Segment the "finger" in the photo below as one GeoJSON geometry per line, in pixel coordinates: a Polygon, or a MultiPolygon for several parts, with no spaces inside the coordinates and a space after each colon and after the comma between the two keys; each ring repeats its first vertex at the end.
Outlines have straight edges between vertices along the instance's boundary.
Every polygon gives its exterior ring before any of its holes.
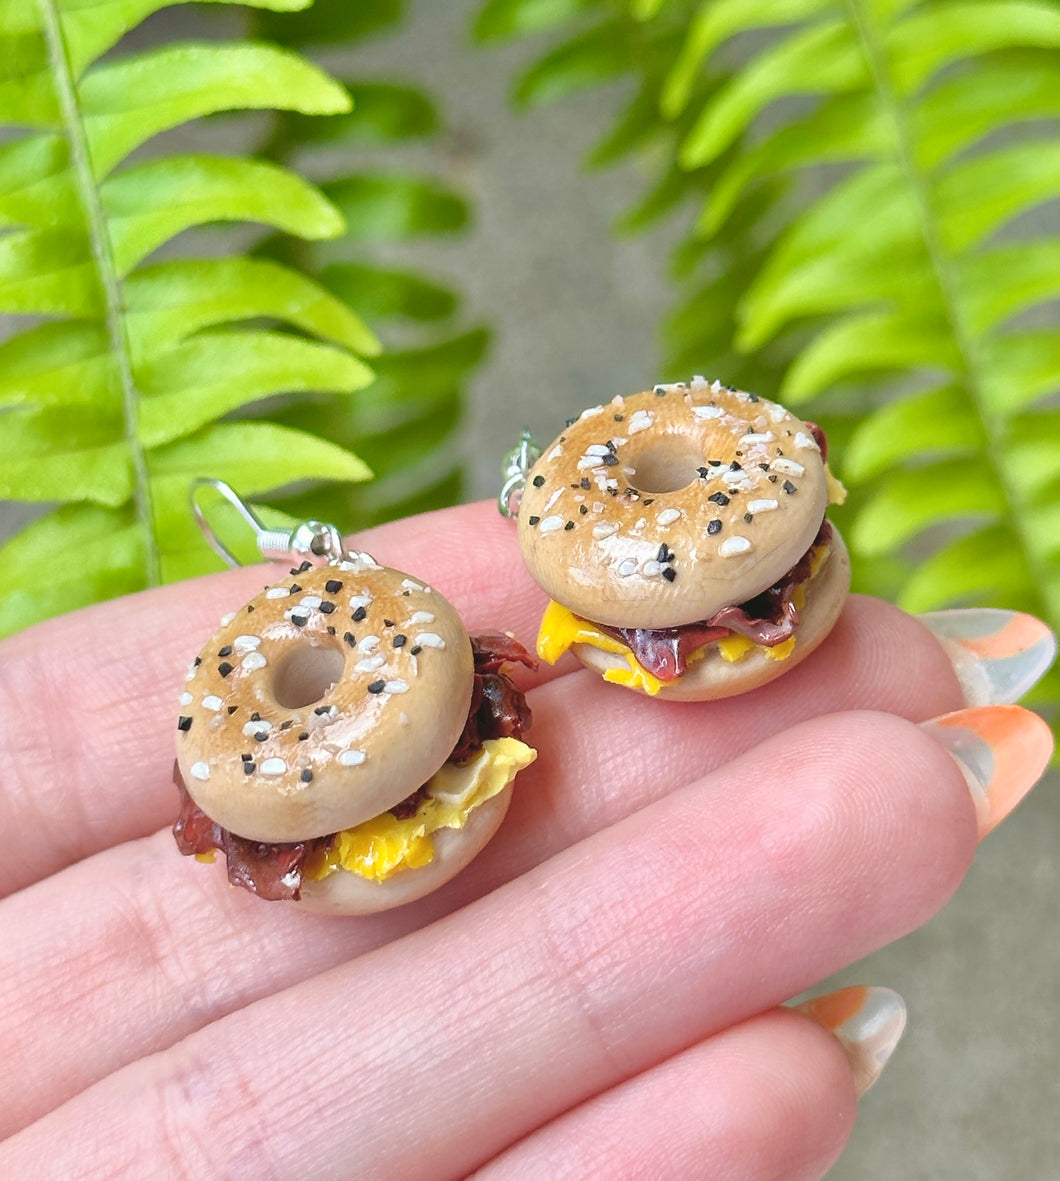
{"type": "Polygon", "coordinates": [[[29,1006],[47,1015],[46,1030],[32,1030],[35,1078],[0,1079],[0,1134],[19,1128],[101,1076],[147,1053],[157,1051],[248,1001],[281,989],[411,930],[509,880],[569,845],[623,818],[677,786],[706,774],[767,737],[819,711],[855,705],[923,716],[945,712],[957,703],[938,647],[909,616],[871,600],[855,599],[837,629],[834,650],[821,649],[791,673],[750,696],[697,705],[652,702],[605,684],[585,671],[531,691],[539,761],[519,776],[509,816],[491,845],[455,883],[420,903],[352,924],[324,921],[232,891],[219,867],[206,867],[178,857],[168,834],[114,848],[0,904],[0,1043],[20,1044],[32,1035],[19,1019],[29,1006]]]}
{"type": "Polygon", "coordinates": [[[221,1019],[171,1049],[124,1067],[13,1138],[0,1154],[13,1176],[47,1155],[56,1173],[102,1168],[103,1158],[135,1161],[140,1174],[166,1175],[179,1153],[186,1174],[339,1175],[354,1158],[364,1176],[443,1177],[463,1175],[559,1113],[772,1005],[925,921],[950,896],[970,862],[976,838],[976,812],[958,765],[927,732],[887,714],[850,714],[817,719],[768,740],[721,771],[680,789],[444,920],[221,1019]]]}
{"type": "Polygon", "coordinates": [[[936,667],[941,651],[908,616],[871,600],[857,599],[837,630],[834,653],[820,650],[786,677],[749,696],[694,706],[652,702],[606,685],[587,671],[531,691],[540,759],[519,777],[508,819],[492,843],[456,882],[420,903],[355,923],[336,923],[256,900],[228,887],[223,872],[178,857],[167,833],[104,853],[0,904],[0,1043],[21,1044],[32,1035],[35,1077],[0,1080],[0,1134],[19,1128],[101,1076],[147,1053],[157,1051],[248,1001],[275,992],[413,929],[509,880],[577,841],[632,813],[677,786],[706,774],[767,737],[822,709],[859,705],[926,716],[947,711],[957,700],[936,667]],[[47,1015],[47,1030],[27,1029],[19,1017],[30,1006],[47,1015]],[[882,655],[902,651],[902,663],[882,655]]]}
{"type": "MultiPolygon", "coordinates": [[[[280,576],[280,568],[261,566],[228,572],[102,604],[39,625],[0,643],[0,747],[9,753],[0,772],[0,829],[7,837],[0,873],[0,897],[106,846],[153,832],[172,815],[175,706],[188,664],[216,628],[218,620],[280,576]]],[[[379,561],[410,569],[427,578],[454,602],[471,631],[510,629],[532,647],[545,598],[522,567],[513,527],[489,505],[479,504],[429,514],[372,530],[357,541],[373,548],[379,561]]],[[[557,675],[547,667],[524,682],[528,684],[557,675]]]]}
{"type": "Polygon", "coordinates": [[[547,1177],[554,1181],[607,1178],[617,1181],[648,1177],[672,1177],[695,1181],[818,1181],[835,1162],[848,1138],[857,1108],[850,1069],[838,1042],[821,1027],[786,1010],[774,1010],[725,1031],[591,1099],[530,1134],[474,1174],[474,1181],[514,1181],[528,1177],[547,1177]]]}

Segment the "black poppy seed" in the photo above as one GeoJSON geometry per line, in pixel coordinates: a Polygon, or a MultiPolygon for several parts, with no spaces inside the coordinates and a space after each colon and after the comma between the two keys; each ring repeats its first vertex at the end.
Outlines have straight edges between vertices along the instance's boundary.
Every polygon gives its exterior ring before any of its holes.
{"type": "Polygon", "coordinates": [[[355,637],[352,632],[347,631],[343,637],[344,641],[349,645],[352,646],[356,643],[355,637]]]}
{"type": "Polygon", "coordinates": [[[581,515],[585,515],[588,513],[588,509],[586,505],[583,504],[579,506],[579,512],[581,515]]]}
{"type": "Polygon", "coordinates": [[[328,594],[336,594],[342,589],[343,583],[339,580],[332,579],[327,581],[325,584],[325,589],[328,594]]]}
{"type": "Polygon", "coordinates": [[[771,474],[767,477],[769,482],[775,484],[778,480],[778,476],[775,474],[771,474]]]}
{"type": "Polygon", "coordinates": [[[657,385],[653,387],[653,392],[658,396],[665,396],[667,390],[661,385],[657,385]]]}
{"type": "Polygon", "coordinates": [[[602,464],[606,466],[613,466],[617,465],[619,461],[617,455],[610,453],[609,454],[601,457],[602,464]]]}
{"type": "Polygon", "coordinates": [[[753,393],[748,394],[749,399],[752,403],[756,403],[760,400],[758,395],[753,393]]]}
{"type": "Polygon", "coordinates": [[[326,629],[327,633],[332,636],[336,635],[336,629],[333,625],[329,625],[326,629]]]}
{"type": "Polygon", "coordinates": [[[669,560],[669,553],[667,545],[664,542],[660,547],[657,556],[657,561],[663,563],[669,560]]]}
{"type": "Polygon", "coordinates": [[[329,600],[325,600],[320,605],[319,611],[326,615],[333,613],[336,608],[336,604],[329,600]]]}
{"type": "Polygon", "coordinates": [[[301,592],[303,588],[300,584],[294,583],[289,589],[289,593],[292,595],[301,592]]]}
{"type": "Polygon", "coordinates": [[[618,496],[618,490],[617,486],[609,486],[607,489],[608,494],[612,496],[618,496]]]}
{"type": "Polygon", "coordinates": [[[367,691],[372,694],[377,694],[382,693],[385,688],[385,681],[381,679],[368,684],[367,691]]]}
{"type": "Polygon", "coordinates": [[[252,754],[244,752],[241,756],[243,762],[250,762],[253,758],[252,754]]]}
{"type": "Polygon", "coordinates": [[[419,654],[422,650],[421,645],[415,645],[409,650],[410,654],[414,656],[419,654]]]}
{"type": "Polygon", "coordinates": [[[360,622],[366,618],[367,612],[365,607],[360,606],[353,611],[352,616],[353,621],[360,622]]]}
{"type": "Polygon", "coordinates": [[[239,706],[232,705],[227,707],[227,712],[230,716],[236,712],[239,706]]]}
{"type": "Polygon", "coordinates": [[[768,463],[759,463],[758,466],[760,470],[764,471],[768,471],[769,466],[768,463]]]}
{"type": "Polygon", "coordinates": [[[314,708],[314,713],[319,716],[325,715],[330,713],[333,707],[329,705],[325,705],[314,708]]]}
{"type": "Polygon", "coordinates": [[[311,769],[307,768],[300,773],[300,780],[305,783],[311,782],[313,778],[313,773],[311,769]]]}
{"type": "Polygon", "coordinates": [[[613,440],[609,439],[606,443],[606,445],[613,454],[617,449],[615,444],[613,440]]]}
{"type": "Polygon", "coordinates": [[[248,604],[246,608],[248,613],[252,613],[255,609],[254,604],[248,604]]]}
{"type": "Polygon", "coordinates": [[[617,413],[613,415],[613,420],[617,422],[623,421],[624,417],[622,414],[617,413]]]}
{"type": "Polygon", "coordinates": [[[411,592],[409,589],[405,589],[407,590],[402,591],[402,597],[410,597],[411,592]]]}
{"type": "Polygon", "coordinates": [[[188,731],[191,727],[193,719],[189,716],[182,716],[178,718],[178,731],[188,731]]]}
{"type": "Polygon", "coordinates": [[[535,476],[532,482],[534,487],[540,488],[544,485],[545,481],[544,477],[541,475],[535,476]]]}
{"type": "Polygon", "coordinates": [[[231,655],[233,650],[232,645],[227,644],[218,650],[217,656],[221,657],[226,657],[231,655]]]}
{"type": "Polygon", "coordinates": [[[751,523],[753,520],[753,514],[749,512],[746,512],[743,517],[743,520],[747,523],[751,523]]]}
{"type": "Polygon", "coordinates": [[[256,764],[248,759],[243,762],[244,773],[248,775],[253,773],[256,769],[256,764]]]}
{"type": "Polygon", "coordinates": [[[260,713],[256,711],[250,715],[250,721],[260,721],[260,713]]]}
{"type": "Polygon", "coordinates": [[[590,481],[588,477],[582,477],[580,481],[580,487],[584,490],[590,490],[591,485],[590,481]]]}
{"type": "Polygon", "coordinates": [[[300,627],[305,625],[308,621],[308,615],[292,614],[290,617],[292,623],[296,626],[300,627]]]}
{"type": "Polygon", "coordinates": [[[280,727],[281,731],[285,731],[292,727],[294,723],[294,719],[288,719],[282,723],[280,727]]]}
{"type": "Polygon", "coordinates": [[[540,521],[540,516],[531,515],[528,519],[528,523],[532,526],[537,525],[540,521]]]}
{"type": "Polygon", "coordinates": [[[575,525],[575,521],[571,520],[565,523],[564,528],[565,531],[569,531],[573,529],[575,525]]]}
{"type": "Polygon", "coordinates": [[[704,479],[708,478],[709,474],[710,474],[708,468],[704,466],[697,469],[699,476],[704,479]]]}
{"type": "MultiPolygon", "coordinates": [[[[730,464],[730,470],[735,471],[743,470],[741,464],[735,460],[730,464]]],[[[737,452],[738,455],[742,454],[741,452],[737,452]]]]}
{"type": "Polygon", "coordinates": [[[222,661],[218,666],[218,673],[224,678],[228,676],[235,666],[226,661],[222,661]]]}
{"type": "Polygon", "coordinates": [[[708,524],[707,529],[707,533],[711,535],[717,534],[722,529],[722,523],[720,519],[713,519],[708,524]]]}
{"type": "Polygon", "coordinates": [[[577,420],[577,417],[573,417],[566,419],[565,424],[568,427],[572,426],[577,420]]]}
{"type": "Polygon", "coordinates": [[[673,582],[676,577],[676,572],[672,567],[668,566],[662,570],[662,576],[669,582],[673,582]]]}
{"type": "MultiPolygon", "coordinates": [[[[742,450],[738,450],[734,453],[738,456],[742,457],[744,453],[742,450]]],[[[734,467],[739,468],[738,464],[734,467]]]]}
{"type": "Polygon", "coordinates": [[[645,498],[642,502],[644,506],[650,506],[653,502],[653,498],[645,498]]]}
{"type": "Polygon", "coordinates": [[[384,627],[390,628],[394,626],[394,621],[390,619],[383,619],[384,627]]]}
{"type": "Polygon", "coordinates": [[[707,498],[720,506],[726,506],[729,502],[729,497],[720,492],[716,492],[707,498]]]}
{"type": "Polygon", "coordinates": [[[796,492],[796,487],[790,480],[786,480],[782,486],[784,491],[789,494],[792,494],[796,492]]]}
{"type": "Polygon", "coordinates": [[[298,568],[298,573],[304,573],[312,568],[312,563],[306,559],[298,568]]]}
{"type": "Polygon", "coordinates": [[[199,667],[202,663],[202,658],[197,656],[193,662],[193,667],[199,667]]]}
{"type": "Polygon", "coordinates": [[[407,643],[407,636],[404,634],[398,634],[393,637],[392,643],[395,648],[401,648],[407,643]]]}
{"type": "Polygon", "coordinates": [[[714,459],[708,460],[708,465],[712,467],[718,467],[722,465],[722,461],[714,459]]]}
{"type": "Polygon", "coordinates": [[[260,743],[266,741],[268,737],[268,731],[255,731],[254,736],[253,734],[254,739],[260,743]]]}
{"type": "Polygon", "coordinates": [[[301,731],[298,736],[298,741],[306,741],[309,737],[309,733],[305,731],[301,731]]]}

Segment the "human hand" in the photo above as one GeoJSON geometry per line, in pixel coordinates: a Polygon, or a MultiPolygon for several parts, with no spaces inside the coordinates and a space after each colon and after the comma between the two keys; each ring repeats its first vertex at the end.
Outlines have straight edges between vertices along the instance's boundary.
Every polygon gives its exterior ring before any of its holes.
{"type": "MultiPolygon", "coordinates": [[[[371,918],[326,919],[229,889],[222,872],[179,857],[171,841],[174,701],[185,665],[220,616],[261,589],[262,569],[240,570],[93,608],[18,635],[0,647],[0,729],[9,758],[0,781],[0,828],[7,836],[0,886],[0,1037],[8,1064],[0,1088],[0,1176],[394,1178],[619,1177],[820,1178],[841,1149],[856,1109],[853,1073],[832,1034],[779,1004],[844,965],[921,924],[950,897],[970,863],[980,829],[997,821],[1032,783],[1050,746],[1045,726],[1020,709],[989,710],[964,719],[994,740],[993,800],[975,802],[955,761],[919,722],[961,708],[962,691],[942,648],[920,624],[883,603],[853,598],[831,639],[799,668],[748,696],[699,705],[651,702],[566,665],[528,677],[539,761],[518,777],[512,809],[496,839],[462,876],[421,902],[371,918]]],[[[504,628],[531,642],[544,598],[523,571],[510,525],[479,504],[390,525],[357,540],[380,560],[427,577],[456,604],[470,630],[504,628]]]]}

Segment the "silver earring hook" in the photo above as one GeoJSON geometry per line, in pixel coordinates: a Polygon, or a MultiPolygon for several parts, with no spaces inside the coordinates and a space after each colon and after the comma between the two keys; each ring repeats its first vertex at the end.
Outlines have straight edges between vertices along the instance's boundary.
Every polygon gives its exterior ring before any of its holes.
{"type": "Polygon", "coordinates": [[[534,443],[530,431],[524,428],[520,436],[520,443],[506,455],[504,462],[504,471],[505,481],[499,494],[497,503],[499,512],[506,518],[517,517],[522,494],[529,472],[542,452],[534,443]]]}
{"type": "Polygon", "coordinates": [[[203,477],[192,480],[189,490],[189,499],[194,517],[207,542],[218,555],[232,566],[241,566],[241,562],[221,540],[210,523],[198,499],[198,495],[203,488],[208,488],[221,495],[237,512],[254,533],[257,547],[262,556],[271,560],[302,559],[318,564],[334,564],[345,562],[367,565],[376,565],[369,554],[348,552],[344,547],[341,534],[334,525],[314,520],[303,521],[290,530],[270,530],[227,483],[217,478],[203,477]]]}

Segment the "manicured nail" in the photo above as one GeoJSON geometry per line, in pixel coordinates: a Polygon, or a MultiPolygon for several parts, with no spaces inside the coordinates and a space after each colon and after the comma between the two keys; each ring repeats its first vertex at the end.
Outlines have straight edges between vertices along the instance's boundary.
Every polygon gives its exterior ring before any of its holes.
{"type": "Polygon", "coordinates": [[[906,1005],[898,993],[883,987],[853,986],[793,1006],[836,1035],[845,1053],[853,1073],[858,1098],[864,1095],[878,1079],[899,1041],[906,1026],[906,1005]]]}
{"type": "Polygon", "coordinates": [[[1006,818],[1046,770],[1053,751],[1053,737],[1046,723],[1034,713],[1016,705],[995,705],[961,710],[922,723],[922,728],[948,750],[962,771],[976,805],[980,839],[1006,818]]]}
{"type": "Polygon", "coordinates": [[[969,707],[1014,703],[1038,682],[1052,664],[1057,652],[1057,639],[1046,625],[1031,615],[1001,609],[960,609],[927,613],[917,617],[937,638],[951,660],[969,707]]]}

